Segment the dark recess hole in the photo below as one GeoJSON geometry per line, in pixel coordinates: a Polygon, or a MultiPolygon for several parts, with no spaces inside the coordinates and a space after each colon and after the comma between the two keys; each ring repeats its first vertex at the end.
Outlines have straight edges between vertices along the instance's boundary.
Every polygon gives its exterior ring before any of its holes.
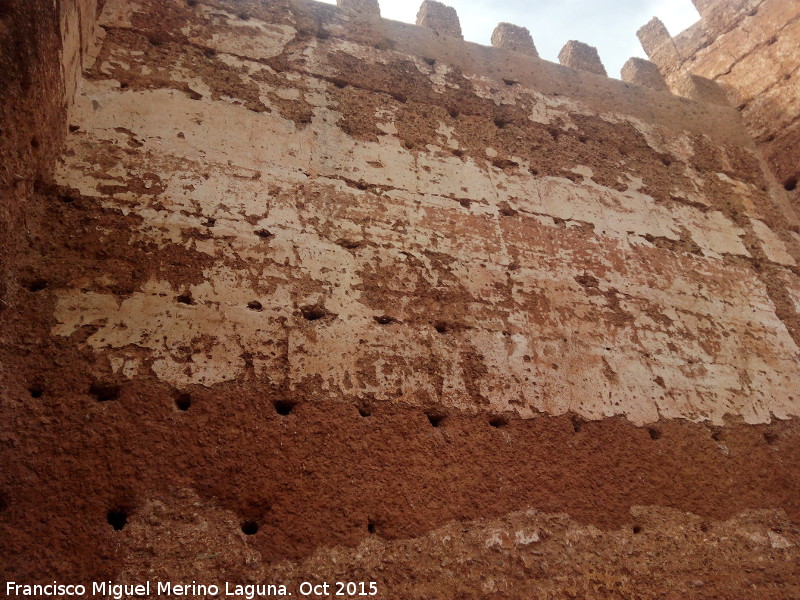
{"type": "Polygon", "coordinates": [[[444,420],[445,416],[441,414],[437,413],[428,413],[427,417],[432,427],[436,428],[440,427],[444,420]]]}
{"type": "Polygon", "coordinates": [[[503,216],[510,217],[516,216],[519,212],[517,211],[506,204],[502,204],[499,209],[499,213],[503,216]]]}
{"type": "Polygon", "coordinates": [[[238,16],[240,19],[246,21],[250,19],[250,15],[246,13],[240,13],[238,16]]]}
{"type": "Polygon", "coordinates": [[[274,407],[277,413],[282,416],[287,416],[292,413],[293,410],[296,405],[296,402],[292,400],[278,400],[274,402],[274,407]]]}
{"type": "Polygon", "coordinates": [[[359,406],[358,409],[359,415],[364,418],[370,417],[372,416],[372,412],[370,408],[366,406],[359,406]]]}
{"type": "Polygon", "coordinates": [[[117,385],[95,382],[90,385],[89,394],[95,397],[98,402],[105,402],[117,400],[121,391],[121,387],[117,385]]]}
{"type": "Polygon", "coordinates": [[[188,411],[191,406],[192,402],[191,396],[187,393],[180,393],[175,399],[175,405],[178,410],[183,411],[188,411]]]}
{"type": "Polygon", "coordinates": [[[575,277],[576,282],[580,285],[585,288],[599,288],[599,280],[595,277],[586,273],[582,274],[575,277]]]}
{"type": "Polygon", "coordinates": [[[193,305],[194,303],[193,299],[191,295],[192,294],[182,294],[178,296],[177,297],[177,301],[180,303],[188,305],[193,305]]]}
{"type": "Polygon", "coordinates": [[[451,118],[456,119],[460,116],[460,111],[456,109],[451,107],[452,108],[448,108],[448,114],[449,114],[451,118]]]}
{"type": "Polygon", "coordinates": [[[462,150],[456,149],[454,149],[451,151],[454,156],[458,157],[462,157],[464,153],[462,150]]]}
{"type": "Polygon", "coordinates": [[[198,0],[187,0],[187,6],[192,7],[193,7],[197,6],[198,2],[198,0]]]}
{"type": "Polygon", "coordinates": [[[574,432],[579,433],[585,423],[583,419],[577,416],[572,416],[571,420],[574,432]]]}
{"type": "Polygon", "coordinates": [[[394,92],[390,92],[389,94],[392,98],[398,102],[403,104],[407,103],[407,97],[404,95],[400,93],[394,92]]]}
{"type": "Polygon", "coordinates": [[[463,207],[469,209],[471,206],[471,201],[467,199],[461,199],[460,201],[459,199],[459,204],[463,207]]]}
{"type": "Polygon", "coordinates": [[[5,496],[4,495],[0,495],[0,513],[4,512],[8,509],[9,503],[5,496]]]}
{"type": "Polygon", "coordinates": [[[36,137],[32,137],[30,141],[30,144],[32,148],[37,149],[39,148],[40,144],[37,138],[36,137]]]}
{"type": "Polygon", "coordinates": [[[348,83],[344,80],[340,79],[333,79],[332,81],[337,88],[342,89],[346,87],[347,87],[348,83]]]}
{"type": "Polygon", "coordinates": [[[209,217],[204,219],[200,222],[206,227],[214,227],[216,223],[216,219],[211,217],[209,217]]]}
{"type": "Polygon", "coordinates": [[[316,32],[316,36],[317,38],[322,40],[326,40],[330,38],[330,33],[323,29],[321,29],[316,32]]]}
{"type": "Polygon", "coordinates": [[[767,45],[772,45],[776,43],[777,42],[777,38],[778,37],[774,36],[767,41],[767,45]]]}
{"type": "Polygon", "coordinates": [[[367,529],[370,534],[375,534],[376,530],[376,524],[371,518],[368,522],[367,529]]]}
{"type": "Polygon", "coordinates": [[[779,438],[778,434],[772,431],[765,431],[763,435],[765,442],[770,445],[774,445],[777,442],[779,438]]]}
{"type": "Polygon", "coordinates": [[[448,330],[448,324],[442,321],[438,321],[433,324],[434,328],[437,332],[441,334],[445,334],[448,330]]]}
{"type": "Polygon", "coordinates": [[[29,387],[28,390],[29,393],[32,398],[39,398],[43,396],[44,390],[42,386],[38,384],[34,384],[29,387]]]}
{"type": "Polygon", "coordinates": [[[74,133],[78,131],[81,128],[77,125],[70,125],[69,128],[70,133],[74,133]]]}
{"type": "Polygon", "coordinates": [[[255,535],[259,530],[259,524],[254,521],[246,521],[241,524],[241,529],[244,534],[248,536],[255,535]]]}
{"type": "Polygon", "coordinates": [[[502,416],[493,416],[489,421],[490,426],[497,428],[501,428],[507,426],[509,422],[507,418],[502,416]]]}
{"type": "Polygon", "coordinates": [[[518,85],[519,82],[515,80],[503,78],[504,83],[508,86],[513,86],[518,85]]]}
{"type": "Polygon", "coordinates": [[[427,57],[423,58],[424,62],[431,66],[432,66],[436,63],[436,59],[434,58],[427,57]]]}
{"type": "Polygon", "coordinates": [[[306,306],[301,308],[301,313],[306,320],[313,321],[319,320],[327,316],[328,313],[323,307],[314,305],[316,306],[306,306]]]}
{"type": "Polygon", "coordinates": [[[359,248],[363,245],[362,241],[355,240],[339,239],[336,243],[340,246],[346,249],[350,250],[354,250],[359,248]]]}
{"type": "Polygon", "coordinates": [[[48,281],[41,279],[37,279],[28,283],[26,287],[31,292],[38,292],[43,290],[48,287],[48,281]]]}
{"type": "Polygon", "coordinates": [[[120,84],[120,88],[123,89],[127,89],[129,86],[130,85],[126,82],[121,82],[120,84]]]}
{"type": "Polygon", "coordinates": [[[507,159],[497,159],[491,162],[497,168],[505,170],[506,169],[518,167],[520,163],[507,159]]]}
{"type": "Polygon", "coordinates": [[[271,232],[265,229],[261,229],[256,231],[256,235],[264,239],[268,239],[275,236],[271,232]]]}
{"type": "Polygon", "coordinates": [[[387,325],[397,323],[397,319],[394,318],[387,315],[381,315],[383,316],[378,316],[374,318],[377,323],[381,325],[387,325]]]}
{"type": "Polygon", "coordinates": [[[658,429],[654,428],[650,427],[652,428],[648,428],[648,433],[651,439],[656,440],[660,439],[661,437],[661,433],[658,429]]]}
{"type": "Polygon", "coordinates": [[[720,441],[722,438],[722,432],[720,429],[716,429],[711,432],[711,436],[712,440],[716,441],[720,441]]]}
{"type": "Polygon", "coordinates": [[[642,529],[642,527],[638,525],[634,525],[636,526],[633,526],[632,531],[634,534],[638,534],[641,533],[642,529]]]}
{"type": "Polygon", "coordinates": [[[247,304],[247,308],[254,311],[259,311],[259,312],[263,310],[263,305],[258,301],[252,301],[247,304]]]}
{"type": "Polygon", "coordinates": [[[798,176],[793,176],[788,179],[784,184],[784,189],[789,192],[797,190],[798,176]]]}
{"type": "Polygon", "coordinates": [[[501,129],[502,129],[504,128],[512,122],[508,120],[501,118],[496,118],[494,121],[495,126],[501,129]]]}
{"type": "Polygon", "coordinates": [[[699,527],[701,532],[708,532],[710,528],[709,524],[705,522],[702,522],[699,527]]]}
{"type": "Polygon", "coordinates": [[[69,195],[61,195],[60,198],[61,202],[69,204],[70,203],[74,202],[75,198],[73,196],[69,195]]]}
{"type": "Polygon", "coordinates": [[[128,515],[126,511],[122,509],[113,509],[108,511],[107,516],[107,520],[108,524],[112,526],[115,531],[120,531],[124,528],[127,523],[128,519],[128,515]]]}

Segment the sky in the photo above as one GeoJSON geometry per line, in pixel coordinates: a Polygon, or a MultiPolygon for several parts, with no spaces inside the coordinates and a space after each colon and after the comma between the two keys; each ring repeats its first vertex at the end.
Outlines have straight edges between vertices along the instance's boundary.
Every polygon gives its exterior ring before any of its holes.
{"type": "MultiPolygon", "coordinates": [[[[636,31],[655,15],[664,22],[672,35],[676,35],[699,20],[699,15],[690,0],[449,0],[443,2],[455,8],[459,15],[465,39],[469,41],[489,45],[492,31],[497,24],[503,21],[526,27],[530,30],[541,57],[556,62],[559,51],[568,40],[578,40],[597,47],[601,58],[610,76],[618,78],[621,67],[631,56],[646,57],[636,37],[636,31]]],[[[383,17],[413,24],[422,0],[379,0],[383,17]]],[[[333,4],[336,0],[321,0],[333,4]]]]}

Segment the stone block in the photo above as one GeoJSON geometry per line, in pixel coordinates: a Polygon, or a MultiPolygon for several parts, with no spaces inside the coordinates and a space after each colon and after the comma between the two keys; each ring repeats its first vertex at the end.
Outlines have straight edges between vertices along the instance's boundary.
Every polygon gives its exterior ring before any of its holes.
{"type": "Polygon", "coordinates": [[[663,22],[659,18],[654,18],[637,31],[637,35],[643,48],[651,61],[655,63],[663,73],[672,71],[680,65],[682,59],[672,38],[663,22]]]}
{"type": "Polygon", "coordinates": [[[649,88],[660,91],[669,91],[666,81],[656,65],[650,61],[636,57],[632,57],[626,62],[621,71],[621,77],[623,81],[636,85],[649,88]]]}
{"type": "Polygon", "coordinates": [[[493,46],[513,51],[530,55],[538,58],[539,55],[530,32],[527,28],[518,26],[508,23],[500,23],[494,30],[491,41],[493,46]]]}
{"type": "Polygon", "coordinates": [[[455,9],[445,5],[435,0],[424,0],[417,15],[417,19],[416,24],[433,30],[440,34],[463,39],[459,18],[455,9]]]}
{"type": "Polygon", "coordinates": [[[558,57],[561,64],[572,68],[606,76],[607,73],[600,59],[596,48],[587,44],[577,41],[571,40],[561,50],[558,57]]]}
{"type": "Polygon", "coordinates": [[[337,0],[337,5],[341,8],[346,10],[359,17],[366,18],[380,18],[380,8],[377,0],[337,0]]]}

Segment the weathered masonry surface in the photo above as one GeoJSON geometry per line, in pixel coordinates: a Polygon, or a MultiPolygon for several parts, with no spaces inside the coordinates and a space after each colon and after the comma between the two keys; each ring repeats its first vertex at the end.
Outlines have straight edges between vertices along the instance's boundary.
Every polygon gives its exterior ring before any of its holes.
{"type": "MultiPolygon", "coordinates": [[[[800,507],[800,360],[800,223],[779,136],[794,131],[784,69],[775,75],[777,102],[762,137],[751,109],[773,90],[747,88],[764,70],[725,58],[751,23],[790,37],[795,2],[753,2],[728,14],[718,4],[701,7],[702,24],[674,39],[655,21],[639,32],[652,62],[632,58],[619,81],[608,77],[594,47],[570,40],[557,65],[540,59],[527,28],[500,23],[489,48],[465,41],[454,9],[426,0],[414,25],[383,20],[374,0],[342,0],[339,7],[305,0],[107,0],[103,2],[15,3],[0,11],[3,57],[12,66],[0,80],[3,213],[0,363],[0,453],[0,544],[5,579],[94,578],[293,582],[312,578],[378,580],[386,598],[797,598],[800,507]]],[[[748,50],[753,58],[784,42],[748,50]]]]}
{"type": "Polygon", "coordinates": [[[797,201],[797,181],[800,174],[800,85],[798,79],[800,28],[800,3],[796,0],[693,0],[703,18],[696,25],[672,38],[659,20],[653,20],[640,30],[639,35],[645,50],[670,83],[674,92],[691,98],[705,79],[720,85],[728,101],[741,112],[745,126],[757,143],[778,179],[797,201]]]}

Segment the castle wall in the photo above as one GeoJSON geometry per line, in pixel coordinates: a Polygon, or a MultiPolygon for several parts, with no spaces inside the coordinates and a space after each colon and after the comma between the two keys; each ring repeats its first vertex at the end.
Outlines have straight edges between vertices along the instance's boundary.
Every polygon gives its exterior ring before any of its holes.
{"type": "Polygon", "coordinates": [[[96,2],[71,0],[57,4],[50,2],[19,2],[11,0],[0,6],[0,89],[4,100],[0,106],[0,235],[6,241],[0,249],[0,262],[3,266],[0,282],[0,308],[13,315],[18,303],[24,301],[24,287],[31,284],[25,258],[35,241],[31,228],[43,213],[33,190],[44,181],[51,179],[56,160],[60,156],[67,128],[66,109],[72,101],[83,66],[88,63],[97,7],[96,2]]]}
{"type": "Polygon", "coordinates": [[[525,57],[448,40],[426,30],[388,22],[362,31],[328,7],[309,5],[296,14],[254,7],[247,19],[217,7],[109,3],[101,20],[107,36],[95,69],[89,72],[71,118],[82,127],[70,139],[70,152],[56,178],[60,185],[141,218],[134,237],[157,247],[177,245],[197,255],[198,281],[145,277],[121,300],[102,285],[60,291],[53,334],[69,337],[90,321],[104,324],[85,342],[132,375],[149,363],[160,378],[177,387],[220,384],[251,373],[300,396],[312,392],[352,402],[360,398],[529,416],[572,412],[594,419],[622,414],[640,425],[665,416],[720,421],[735,413],[754,423],[797,413],[796,314],[783,292],[793,280],[800,242],[773,202],[760,166],[732,108],[697,104],[525,57]],[[181,349],[207,338],[207,348],[187,364],[181,349]],[[741,349],[753,337],[763,344],[757,363],[741,349]],[[325,36],[298,20],[324,22],[325,36]],[[754,259],[767,262],[770,276],[753,269],[754,259]],[[708,121],[726,124],[704,135],[708,121]],[[192,296],[192,304],[175,302],[180,293],[192,296]],[[177,19],[174,35],[161,24],[177,19]],[[302,318],[312,308],[320,319],[302,318]]]}
{"type": "Polygon", "coordinates": [[[745,588],[772,599],[778,580],[789,598],[796,590],[800,385],[796,376],[800,339],[800,221],[741,122],[741,113],[725,103],[699,102],[539,60],[524,36],[506,48],[487,48],[460,40],[455,13],[426,2],[421,27],[377,19],[375,2],[250,1],[106,0],[94,29],[87,2],[50,23],[63,39],[64,72],[53,92],[54,129],[69,124],[65,150],[28,199],[40,207],[26,259],[30,285],[16,314],[21,336],[2,350],[5,375],[0,441],[6,470],[0,473],[0,549],[12,578],[290,582],[318,578],[379,579],[383,597],[602,597],[728,596],[745,588]]]}

